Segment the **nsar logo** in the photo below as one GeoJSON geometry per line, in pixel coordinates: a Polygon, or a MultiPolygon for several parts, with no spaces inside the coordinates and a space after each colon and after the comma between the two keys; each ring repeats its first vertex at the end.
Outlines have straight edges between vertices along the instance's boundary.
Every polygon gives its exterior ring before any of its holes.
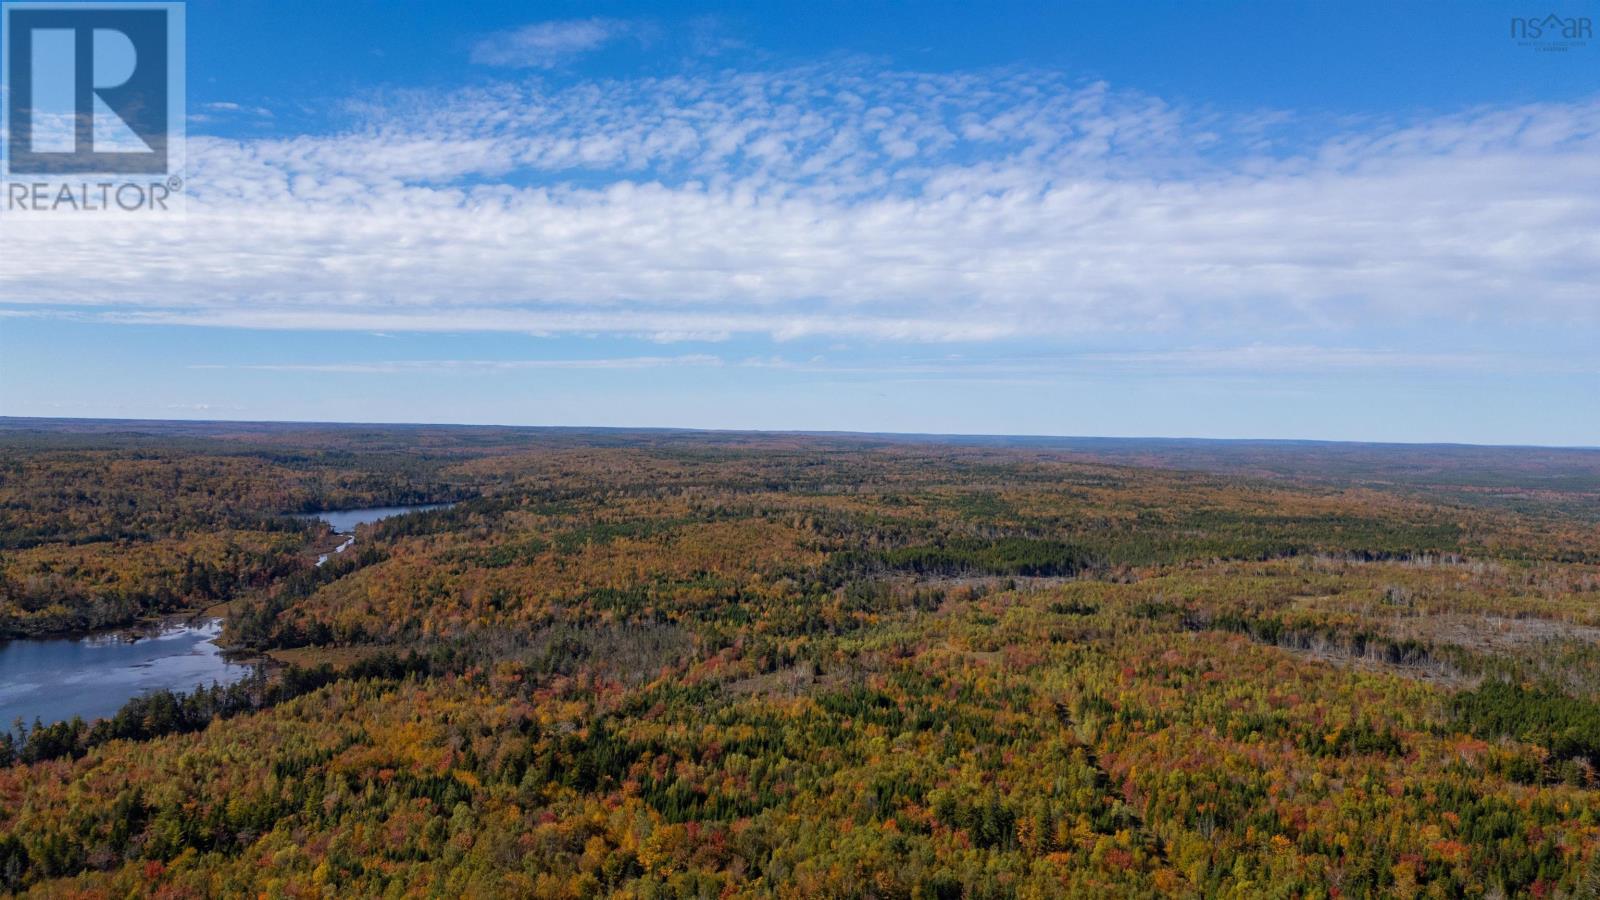
{"type": "Polygon", "coordinates": [[[1549,52],[1563,52],[1583,47],[1593,38],[1593,23],[1589,17],[1565,17],[1552,13],[1541,17],[1513,17],[1510,21],[1510,36],[1522,46],[1549,52]]]}

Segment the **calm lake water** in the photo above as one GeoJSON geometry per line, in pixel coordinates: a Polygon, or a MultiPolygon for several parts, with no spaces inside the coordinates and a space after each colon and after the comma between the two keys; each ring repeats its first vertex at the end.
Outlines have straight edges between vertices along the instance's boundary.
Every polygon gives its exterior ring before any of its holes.
{"type": "Polygon", "coordinates": [[[0,730],[8,730],[19,715],[29,727],[36,717],[46,724],[79,716],[87,721],[113,715],[128,699],[160,689],[187,691],[216,682],[228,684],[249,676],[253,666],[226,662],[213,640],[222,632],[220,619],[203,624],[168,626],[144,636],[118,634],[69,639],[15,640],[0,644],[0,730]]]}
{"type": "Polygon", "coordinates": [[[325,511],[320,513],[306,514],[305,517],[320,519],[330,524],[336,533],[346,534],[353,533],[358,525],[367,524],[391,517],[408,513],[448,507],[454,504],[444,503],[325,511]]]}
{"type": "MultiPolygon", "coordinates": [[[[134,697],[160,689],[187,691],[216,682],[230,684],[249,676],[253,666],[226,662],[213,640],[221,634],[221,620],[198,625],[170,626],[144,635],[117,634],[68,639],[16,640],[0,643],[0,730],[9,729],[17,716],[30,726],[36,718],[47,724],[79,716],[88,721],[109,716],[134,697]]],[[[336,533],[352,535],[357,526],[412,512],[446,507],[452,504],[415,505],[327,511],[306,516],[328,522],[336,533]]],[[[355,542],[353,536],[340,544],[335,552],[343,552],[355,542]]]]}

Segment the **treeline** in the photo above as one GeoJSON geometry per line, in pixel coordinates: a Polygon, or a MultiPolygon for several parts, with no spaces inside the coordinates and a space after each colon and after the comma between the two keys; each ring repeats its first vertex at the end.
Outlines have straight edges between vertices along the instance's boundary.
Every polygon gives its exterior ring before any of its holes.
{"type": "MultiPolygon", "coordinates": [[[[1330,622],[1305,622],[1287,623],[1278,616],[1254,616],[1233,612],[1213,615],[1205,611],[1183,611],[1182,622],[1187,629],[1210,628],[1249,636],[1253,640],[1290,649],[1323,652],[1342,657],[1364,659],[1402,667],[1454,666],[1456,660],[1443,660],[1427,642],[1411,638],[1392,638],[1330,622]]],[[[1169,611],[1179,611],[1175,606],[1167,610],[1152,608],[1145,614],[1153,618],[1169,611]]]]}
{"type": "Polygon", "coordinates": [[[124,625],[146,618],[206,607],[267,586],[295,570],[303,563],[289,552],[304,540],[296,533],[274,535],[253,532],[202,536],[187,542],[167,542],[157,545],[110,544],[48,549],[0,558],[0,639],[87,631],[124,625]]]}
{"type": "Polygon", "coordinates": [[[1029,576],[1072,576],[1103,562],[1082,549],[1059,541],[1004,536],[995,540],[959,539],[936,545],[920,545],[873,551],[846,551],[835,555],[830,562],[840,577],[858,576],[876,571],[905,572],[926,576],[958,576],[971,574],[1029,576]]]}
{"type": "Polygon", "coordinates": [[[1572,696],[1551,684],[1528,686],[1492,678],[1473,690],[1461,692],[1451,699],[1451,707],[1460,726],[1466,731],[1490,738],[1508,737],[1546,748],[1554,762],[1582,761],[1591,772],[1600,767],[1600,701],[1572,696]]]}

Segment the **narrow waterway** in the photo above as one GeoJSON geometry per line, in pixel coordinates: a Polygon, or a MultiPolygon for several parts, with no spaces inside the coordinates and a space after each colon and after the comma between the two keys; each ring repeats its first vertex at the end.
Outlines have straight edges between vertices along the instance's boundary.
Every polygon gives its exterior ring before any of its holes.
{"type": "Polygon", "coordinates": [[[304,514],[304,518],[319,519],[329,524],[336,534],[349,535],[331,553],[320,555],[316,564],[321,567],[335,554],[343,553],[356,543],[354,534],[358,526],[405,514],[449,507],[452,503],[437,503],[402,506],[379,507],[356,509],[332,510],[318,513],[304,514]]]}

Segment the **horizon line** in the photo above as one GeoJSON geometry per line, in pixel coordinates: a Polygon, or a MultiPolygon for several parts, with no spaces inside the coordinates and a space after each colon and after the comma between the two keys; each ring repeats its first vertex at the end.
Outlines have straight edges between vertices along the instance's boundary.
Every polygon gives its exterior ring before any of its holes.
{"type": "Polygon", "coordinates": [[[1055,441],[1141,441],[1175,443],[1290,444],[1353,445],[1373,447],[1450,448],[1600,452],[1600,445],[1574,445],[1518,443],[1484,443],[1457,441],[1380,441],[1337,438],[1215,437],[1159,435],[1077,435],[1034,433],[857,431],[844,429],[751,428],[678,426],[517,424],[450,422],[398,422],[274,419],[175,419],[61,416],[47,417],[0,414],[0,426],[12,423],[88,423],[164,425],[272,426],[479,429],[566,431],[651,432],[703,434],[877,438],[951,444],[952,439],[1055,441]]]}

